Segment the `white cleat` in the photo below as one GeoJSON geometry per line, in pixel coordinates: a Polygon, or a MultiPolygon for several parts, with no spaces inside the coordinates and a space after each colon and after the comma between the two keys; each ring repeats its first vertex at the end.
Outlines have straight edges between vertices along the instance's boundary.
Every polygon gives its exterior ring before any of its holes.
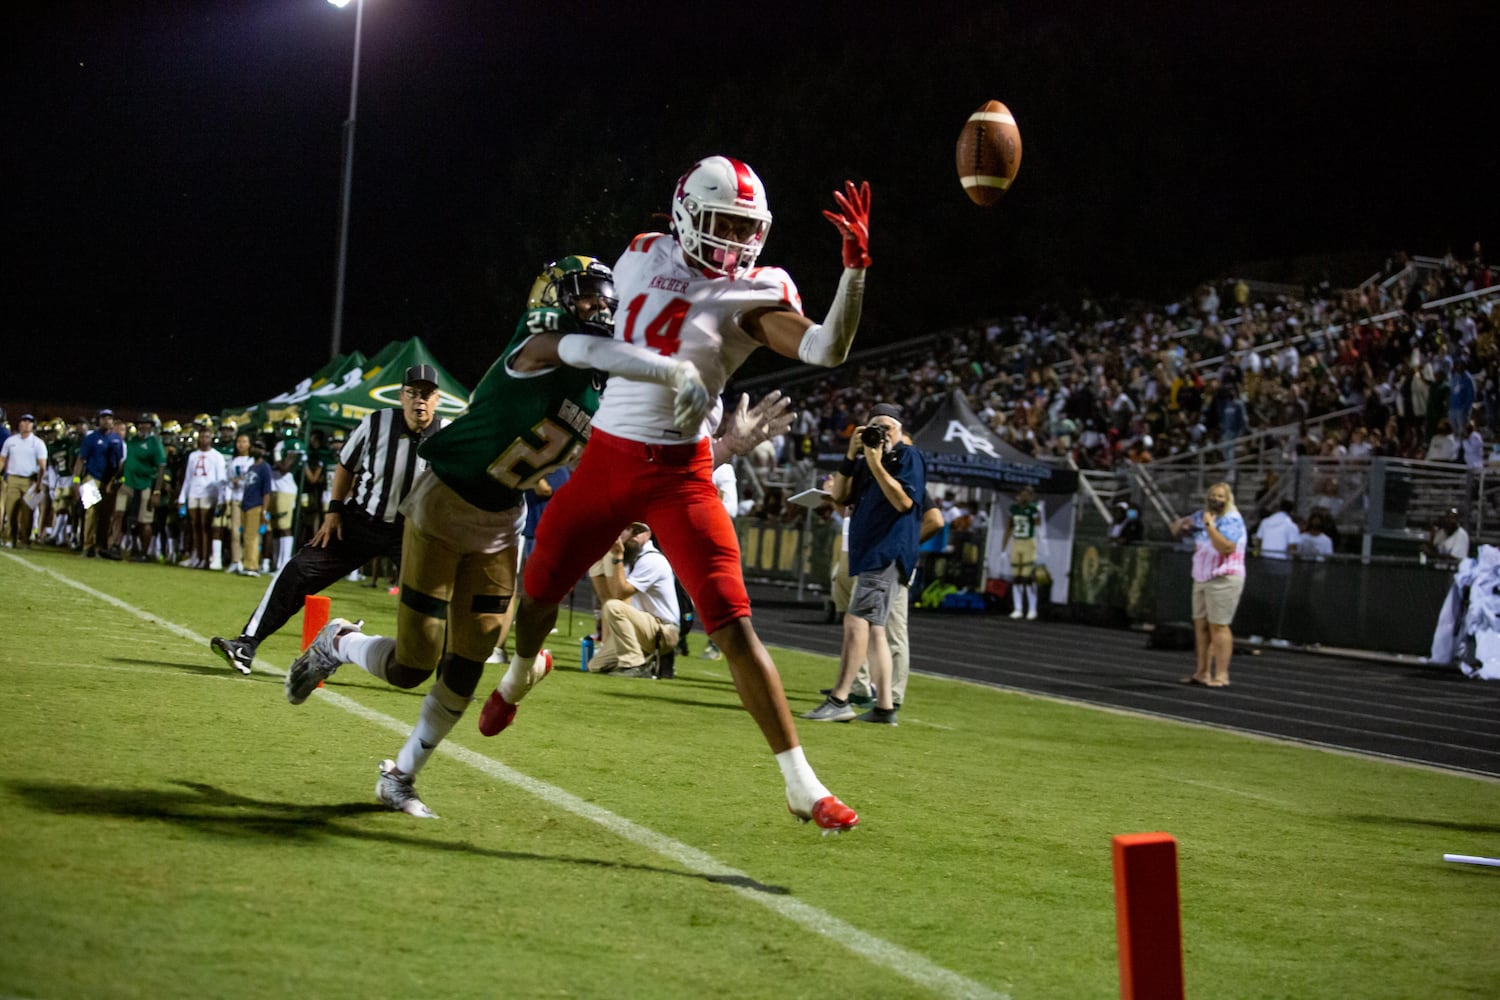
{"type": "Polygon", "coordinates": [[[380,776],[375,789],[375,794],[378,800],[393,810],[400,811],[417,818],[428,819],[440,818],[424,804],[415,792],[413,779],[398,769],[394,761],[387,759],[380,764],[380,776]]]}

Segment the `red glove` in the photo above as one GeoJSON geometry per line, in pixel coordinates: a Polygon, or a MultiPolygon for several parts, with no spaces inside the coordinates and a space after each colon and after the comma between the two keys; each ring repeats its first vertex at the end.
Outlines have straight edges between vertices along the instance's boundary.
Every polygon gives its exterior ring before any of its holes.
{"type": "Polygon", "coordinates": [[[833,196],[841,211],[837,213],[825,210],[823,215],[836,226],[843,238],[842,249],[843,263],[846,268],[867,268],[872,264],[869,252],[869,214],[872,194],[867,180],[858,187],[851,181],[846,181],[844,192],[834,191],[833,196]]]}

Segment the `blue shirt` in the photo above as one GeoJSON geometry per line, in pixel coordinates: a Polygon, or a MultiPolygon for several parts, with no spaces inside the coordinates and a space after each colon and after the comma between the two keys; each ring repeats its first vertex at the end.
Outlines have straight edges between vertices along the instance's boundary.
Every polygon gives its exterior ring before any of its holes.
{"type": "Polygon", "coordinates": [[[101,432],[96,430],[89,433],[84,439],[80,449],[84,462],[85,472],[95,480],[107,481],[120,472],[125,456],[125,445],[123,439],[113,432],[101,432]]]}
{"type": "MultiPolygon", "coordinates": [[[[550,498],[542,498],[533,490],[525,490],[524,495],[527,511],[522,534],[524,538],[531,539],[535,537],[537,525],[544,509],[550,498]]],[[[571,476],[571,469],[565,466],[546,474],[544,479],[552,488],[554,494],[571,476]]]]}
{"type": "Polygon", "coordinates": [[[272,483],[270,468],[266,462],[262,460],[251,466],[246,473],[241,503],[242,510],[249,510],[263,505],[266,494],[271,491],[272,483]]]}
{"type": "MultiPolygon", "coordinates": [[[[1475,383],[1467,371],[1455,371],[1450,379],[1450,396],[1448,405],[1450,412],[1461,411],[1467,416],[1468,412],[1472,409],[1475,398],[1475,383]]],[[[1461,434],[1465,428],[1455,426],[1454,431],[1461,434]]]]}
{"type": "Polygon", "coordinates": [[[885,457],[884,466],[900,484],[906,495],[913,501],[909,510],[900,513],[887,499],[862,458],[858,460],[852,487],[854,508],[851,516],[849,537],[850,575],[878,571],[894,563],[902,580],[909,579],[917,560],[919,531],[922,514],[922,498],[926,490],[926,467],[920,452],[912,446],[902,446],[885,457]]]}

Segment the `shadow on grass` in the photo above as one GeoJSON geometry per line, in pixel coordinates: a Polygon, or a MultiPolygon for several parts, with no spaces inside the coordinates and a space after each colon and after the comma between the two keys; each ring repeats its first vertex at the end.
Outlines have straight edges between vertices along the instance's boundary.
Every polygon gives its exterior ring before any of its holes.
{"type": "Polygon", "coordinates": [[[1351,815],[1344,818],[1354,822],[1386,826],[1415,826],[1449,830],[1457,832],[1487,834],[1500,834],[1500,823],[1477,823],[1415,817],[1371,815],[1351,815]]]}
{"type": "Polygon", "coordinates": [[[279,842],[299,839],[311,842],[324,837],[338,837],[503,860],[544,862],[669,875],[777,895],[789,895],[788,888],[763,884],[743,875],[716,875],[596,858],[543,854],[478,847],[466,841],[446,841],[341,823],[372,813],[389,814],[387,807],[373,803],[306,804],[250,798],[199,782],[175,781],[180,790],[106,787],[48,782],[8,781],[5,785],[33,808],[59,815],[169,822],[211,835],[233,837],[274,837],[279,842]]]}
{"type": "Polygon", "coordinates": [[[657,701],[676,704],[694,708],[704,708],[740,712],[745,709],[737,702],[731,704],[720,701],[710,701],[670,695],[658,684],[643,691],[641,689],[612,691],[604,692],[609,696],[621,698],[649,697],[657,701]]]}
{"type": "Polygon", "coordinates": [[[230,676],[233,672],[220,661],[217,665],[194,661],[170,661],[157,658],[142,658],[113,656],[101,658],[107,662],[125,665],[167,668],[205,675],[230,676]]]}

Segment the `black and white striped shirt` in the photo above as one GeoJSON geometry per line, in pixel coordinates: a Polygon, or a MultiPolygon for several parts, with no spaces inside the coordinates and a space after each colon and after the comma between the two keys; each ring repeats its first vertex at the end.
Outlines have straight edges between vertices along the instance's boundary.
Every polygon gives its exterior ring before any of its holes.
{"type": "Polygon", "coordinates": [[[417,453],[420,443],[439,429],[446,421],[436,417],[420,435],[409,431],[401,408],[378,410],[360,421],[340,452],[339,464],[355,476],[354,487],[348,499],[349,506],[359,508],[373,519],[391,523],[397,519],[400,505],[427,464],[417,453]]]}

